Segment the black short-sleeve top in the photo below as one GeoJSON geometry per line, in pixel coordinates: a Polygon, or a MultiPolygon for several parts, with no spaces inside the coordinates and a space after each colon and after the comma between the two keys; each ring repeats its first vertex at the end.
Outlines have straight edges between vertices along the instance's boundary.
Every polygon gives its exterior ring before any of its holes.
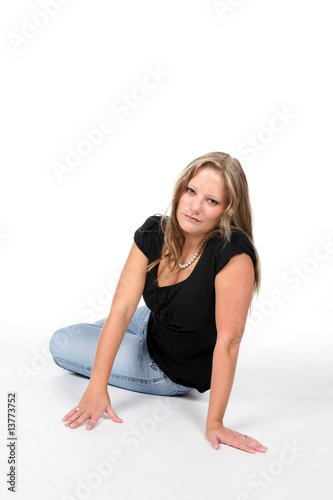
{"type": "MultiPolygon", "coordinates": [[[[225,240],[214,237],[208,241],[193,271],[184,281],[168,286],[157,286],[157,266],[147,273],[143,296],[144,301],[151,312],[148,323],[147,336],[147,346],[151,357],[169,378],[176,383],[195,388],[200,392],[206,392],[210,387],[213,351],[215,346],[217,335],[215,319],[215,276],[229,261],[236,254],[247,253],[251,258],[255,267],[256,258],[253,246],[248,237],[241,230],[233,230],[230,242],[225,244],[225,240]]],[[[148,218],[140,228],[134,233],[134,241],[151,263],[160,257],[164,238],[164,234],[161,225],[161,216],[155,215],[148,218]]]]}

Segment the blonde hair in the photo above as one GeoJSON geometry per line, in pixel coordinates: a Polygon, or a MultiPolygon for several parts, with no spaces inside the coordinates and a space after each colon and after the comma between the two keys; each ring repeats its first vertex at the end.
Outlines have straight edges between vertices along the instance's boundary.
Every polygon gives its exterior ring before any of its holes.
{"type": "Polygon", "coordinates": [[[227,207],[222,214],[218,227],[211,231],[207,237],[206,244],[212,237],[225,238],[226,242],[230,242],[232,230],[237,229],[241,230],[249,239],[253,246],[257,260],[255,268],[255,279],[253,291],[253,295],[259,292],[261,277],[261,269],[259,257],[253,241],[252,226],[252,211],[249,197],[248,186],[245,174],[239,161],[228,154],[220,152],[213,152],[201,156],[190,162],[180,174],[175,184],[171,201],[171,209],[170,216],[164,214],[161,219],[161,226],[164,233],[164,242],[161,253],[161,257],[149,265],[147,269],[149,271],[163,260],[170,254],[174,259],[174,264],[168,275],[177,267],[180,260],[185,238],[176,217],[177,209],[180,196],[184,193],[190,181],[197,173],[200,168],[213,168],[223,175],[225,182],[228,201],[227,207]]]}

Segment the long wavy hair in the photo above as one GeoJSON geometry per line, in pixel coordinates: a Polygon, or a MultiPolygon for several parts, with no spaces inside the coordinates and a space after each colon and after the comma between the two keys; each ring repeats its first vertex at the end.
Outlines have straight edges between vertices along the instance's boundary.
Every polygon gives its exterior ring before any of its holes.
{"type": "Polygon", "coordinates": [[[205,244],[213,237],[224,238],[226,243],[231,239],[232,230],[237,229],[245,233],[253,245],[257,260],[255,268],[255,279],[253,291],[253,295],[259,292],[261,277],[261,267],[258,253],[253,241],[252,218],[252,210],[249,197],[248,185],[244,171],[239,161],[228,154],[220,152],[213,152],[201,156],[193,160],[186,166],[177,179],[175,184],[171,201],[171,211],[168,217],[165,212],[161,219],[161,227],[164,234],[164,242],[162,249],[160,258],[150,264],[146,270],[149,271],[163,260],[170,254],[174,259],[174,264],[168,275],[177,267],[180,260],[183,246],[185,241],[185,237],[180,227],[176,216],[178,204],[180,197],[186,190],[189,182],[197,173],[200,168],[213,168],[223,175],[225,182],[228,200],[228,204],[222,215],[217,227],[210,232],[206,239],[205,244]]]}

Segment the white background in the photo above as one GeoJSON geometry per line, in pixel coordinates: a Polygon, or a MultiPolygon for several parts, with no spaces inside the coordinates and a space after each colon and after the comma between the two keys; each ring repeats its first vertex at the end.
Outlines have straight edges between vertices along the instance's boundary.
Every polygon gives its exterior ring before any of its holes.
{"type": "MultiPolygon", "coordinates": [[[[0,270],[0,328],[5,347],[1,355],[10,364],[9,379],[1,381],[2,407],[7,389],[25,390],[17,369],[20,344],[27,347],[25,363],[30,366],[32,357],[31,342],[43,346],[54,330],[68,324],[95,320],[107,316],[115,285],[137,229],[150,214],[166,212],[177,174],[194,158],[211,151],[226,151],[241,161],[248,180],[254,217],[254,234],[263,272],[261,295],[253,306],[252,331],[244,337],[244,352],[285,353],[284,359],[301,363],[314,375],[319,367],[329,367],[333,336],[332,295],[333,249],[322,244],[333,240],[331,197],[332,110],[331,33],[330,1],[221,1],[219,9],[212,0],[185,0],[67,1],[51,14],[45,14],[44,1],[20,1],[1,3],[1,97],[0,270]],[[114,129],[73,168],[60,176],[55,173],[55,161],[64,164],[69,147],[76,148],[85,137],[83,131],[96,129],[104,118],[114,122],[114,129]],[[150,68],[163,74],[153,90],[141,90],[150,68]],[[111,106],[129,94],[132,104],[125,118],[111,106]],[[270,301],[272,292],[280,295],[280,304],[270,301]],[[285,115],[284,121],[272,121],[275,115],[285,115]],[[255,140],[259,146],[250,150],[248,142],[255,140]],[[279,124],[279,130],[266,131],[274,123],[279,124]]],[[[32,384],[28,400],[38,397],[32,384]]],[[[58,373],[50,361],[46,371],[58,373]]]]}

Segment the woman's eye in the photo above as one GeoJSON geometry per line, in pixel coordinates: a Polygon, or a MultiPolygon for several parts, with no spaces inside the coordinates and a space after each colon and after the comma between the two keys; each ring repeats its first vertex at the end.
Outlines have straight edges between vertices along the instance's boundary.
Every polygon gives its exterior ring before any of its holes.
{"type": "Polygon", "coordinates": [[[193,189],[188,187],[187,190],[190,194],[194,194],[195,192],[193,189]]]}
{"type": "Polygon", "coordinates": [[[215,200],[211,199],[208,200],[211,204],[216,205],[218,202],[215,200]]]}

